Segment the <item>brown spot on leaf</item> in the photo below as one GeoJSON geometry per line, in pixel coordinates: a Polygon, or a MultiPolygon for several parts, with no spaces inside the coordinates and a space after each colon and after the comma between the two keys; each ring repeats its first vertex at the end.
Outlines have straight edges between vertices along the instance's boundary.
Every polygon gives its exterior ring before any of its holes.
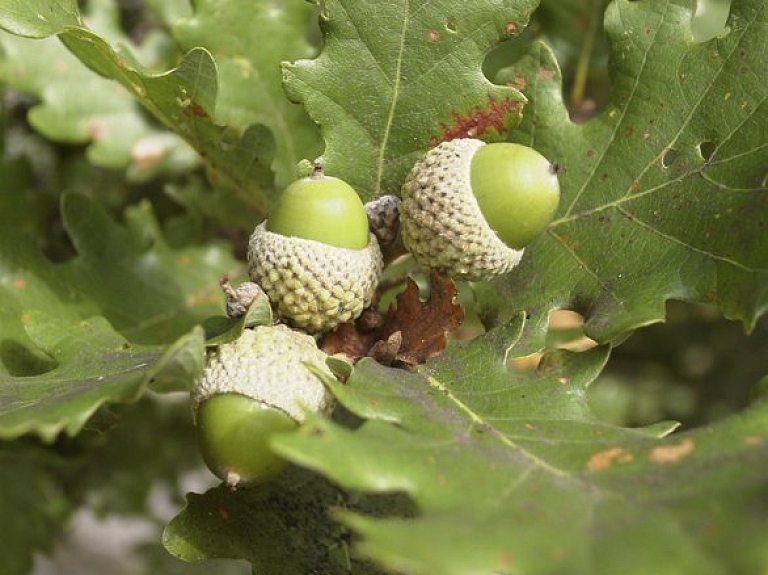
{"type": "Polygon", "coordinates": [[[183,107],[182,111],[185,116],[194,116],[194,117],[207,119],[209,116],[202,106],[195,102],[189,102],[183,107]]]}
{"type": "Polygon", "coordinates": [[[557,71],[540,67],[537,71],[537,77],[542,79],[549,80],[553,79],[557,71]]]}
{"type": "Polygon", "coordinates": [[[758,436],[748,436],[744,438],[744,442],[748,445],[753,446],[761,445],[762,444],[764,440],[762,437],[758,436]]]}
{"type": "Polygon", "coordinates": [[[330,355],[342,353],[355,359],[369,355],[388,363],[396,361],[413,365],[419,364],[440,354],[447,344],[447,334],[463,322],[465,313],[463,307],[455,301],[458,292],[453,281],[434,272],[431,275],[431,293],[428,300],[421,301],[417,284],[409,278],[404,292],[398,295],[396,305],[388,310],[378,328],[363,333],[352,323],[343,324],[325,336],[321,348],[330,355]]]}
{"type": "Polygon", "coordinates": [[[692,453],[694,449],[694,441],[689,436],[677,444],[657,447],[652,449],[649,453],[649,460],[653,463],[665,464],[674,463],[686,457],[692,453]]]}
{"type": "Polygon", "coordinates": [[[228,522],[231,517],[231,513],[226,508],[220,507],[217,509],[220,517],[222,521],[226,522],[227,520],[228,522]]]}
{"type": "Polygon", "coordinates": [[[506,84],[522,92],[526,89],[527,85],[527,79],[523,76],[516,76],[506,84]]]}
{"type": "Polygon", "coordinates": [[[441,123],[440,128],[440,134],[431,138],[430,143],[433,147],[443,142],[461,138],[481,138],[490,131],[500,134],[505,131],[508,116],[515,114],[519,110],[521,103],[512,99],[497,100],[489,96],[485,107],[475,109],[466,114],[453,113],[451,124],[441,123]]]}
{"type": "Polygon", "coordinates": [[[13,283],[14,288],[21,290],[25,289],[27,286],[27,279],[21,276],[18,276],[14,278],[13,283]]]}
{"type": "Polygon", "coordinates": [[[433,30],[429,30],[428,35],[428,37],[431,42],[435,42],[439,39],[440,35],[437,31],[433,30]]]}
{"type": "Polygon", "coordinates": [[[505,26],[505,32],[508,34],[516,34],[518,29],[517,23],[513,22],[508,22],[505,26]]]}
{"type": "Polygon", "coordinates": [[[620,447],[616,447],[601,451],[592,455],[587,463],[587,467],[589,471],[601,471],[610,468],[613,464],[615,462],[627,463],[632,461],[633,456],[620,447]]]}

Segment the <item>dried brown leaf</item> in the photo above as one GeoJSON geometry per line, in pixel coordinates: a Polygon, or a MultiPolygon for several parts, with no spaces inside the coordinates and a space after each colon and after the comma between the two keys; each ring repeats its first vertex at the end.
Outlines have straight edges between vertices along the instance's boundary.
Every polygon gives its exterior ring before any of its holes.
{"type": "Polygon", "coordinates": [[[396,306],[390,307],[379,326],[371,331],[362,331],[352,324],[343,324],[325,337],[322,347],[327,354],[343,353],[355,358],[370,356],[387,363],[395,361],[413,365],[423,363],[429,358],[439,355],[447,344],[447,334],[462,323],[465,313],[463,307],[456,302],[457,288],[452,280],[433,272],[431,276],[431,294],[425,302],[420,299],[418,285],[410,277],[406,283],[406,288],[397,298],[396,306]]]}

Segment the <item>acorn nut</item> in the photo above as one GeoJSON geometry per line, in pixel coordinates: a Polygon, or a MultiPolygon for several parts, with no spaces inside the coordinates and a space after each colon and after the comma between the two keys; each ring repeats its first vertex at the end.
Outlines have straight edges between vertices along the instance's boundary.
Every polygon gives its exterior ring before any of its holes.
{"type": "Polygon", "coordinates": [[[320,380],[305,366],[306,362],[331,375],[325,363],[326,354],[319,350],[313,337],[293,330],[284,325],[247,328],[237,340],[224,344],[209,352],[204,371],[191,392],[192,406],[201,453],[210,470],[233,489],[242,483],[261,483],[272,479],[287,466],[287,462],[269,448],[270,438],[277,433],[294,429],[305,417],[306,412],[328,412],[332,406],[333,397],[320,380]]]}
{"type": "Polygon", "coordinates": [[[323,333],[342,323],[354,320],[372,301],[383,267],[382,254],[375,236],[370,232],[366,212],[358,194],[345,181],[324,175],[317,166],[312,175],[293,182],[285,189],[266,221],[257,226],[249,241],[248,257],[250,279],[261,286],[275,307],[278,316],[309,333],[323,333]]]}
{"type": "Polygon", "coordinates": [[[551,222],[559,201],[559,186],[555,167],[533,148],[513,143],[487,143],[474,139],[455,139],[438,145],[417,162],[402,187],[401,230],[405,246],[421,264],[457,279],[484,280],[508,272],[519,263],[525,246],[551,222]]]}

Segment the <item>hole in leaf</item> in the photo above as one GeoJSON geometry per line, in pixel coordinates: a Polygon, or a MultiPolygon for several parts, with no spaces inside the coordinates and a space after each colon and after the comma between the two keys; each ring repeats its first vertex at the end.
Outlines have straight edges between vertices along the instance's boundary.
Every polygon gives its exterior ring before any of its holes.
{"type": "Polygon", "coordinates": [[[490,81],[500,85],[510,85],[524,92],[524,86],[520,86],[516,79],[522,79],[524,75],[519,68],[524,62],[524,57],[536,35],[532,30],[532,26],[528,26],[520,35],[505,38],[485,56],[483,63],[483,72],[490,81]]]}
{"type": "Polygon", "coordinates": [[[726,25],[730,10],[731,0],[698,0],[696,10],[691,22],[691,28],[694,41],[701,43],[708,41],[716,37],[722,38],[728,34],[731,30],[726,25]]]}
{"type": "Polygon", "coordinates": [[[447,21],[445,26],[446,30],[447,31],[451,33],[456,33],[457,31],[457,22],[455,17],[449,17],[447,21]]]}
{"type": "Polygon", "coordinates": [[[587,398],[598,418],[613,424],[632,427],[672,420],[680,421],[685,429],[710,423],[745,408],[751,401],[752,390],[768,370],[768,357],[764,352],[768,339],[768,317],[762,317],[749,337],[740,323],[724,319],[714,306],[672,301],[667,304],[666,321],[638,329],[623,343],[615,348],[605,369],[595,382],[588,387],[587,398]]]}
{"type": "Polygon", "coordinates": [[[710,141],[703,141],[698,146],[698,150],[702,158],[706,161],[710,160],[716,149],[715,143],[710,141]]]}
{"type": "Polygon", "coordinates": [[[509,364],[509,369],[513,372],[518,373],[522,373],[534,371],[539,365],[543,357],[543,353],[539,352],[538,352],[524,356],[512,358],[509,364]]]}
{"type": "Polygon", "coordinates": [[[7,339],[0,342],[0,361],[12,377],[25,377],[38,376],[53,370],[58,366],[58,362],[39,351],[33,351],[18,342],[14,340],[7,339]]]}
{"type": "MultiPolygon", "coordinates": [[[[574,311],[565,309],[558,309],[551,312],[548,319],[548,329],[545,342],[545,346],[547,350],[562,349],[577,352],[585,351],[596,346],[596,342],[584,335],[584,319],[582,315],[574,311]]],[[[543,356],[543,352],[537,352],[529,355],[515,358],[510,361],[510,370],[517,372],[526,372],[534,370],[538,367],[543,356]]]]}
{"type": "Polygon", "coordinates": [[[676,161],[679,156],[679,151],[672,149],[667,149],[663,154],[661,158],[661,164],[662,168],[667,169],[672,166],[672,164],[676,161]]]}
{"type": "Polygon", "coordinates": [[[597,345],[595,341],[584,335],[584,317],[575,311],[564,309],[553,310],[549,317],[548,328],[546,340],[546,347],[549,349],[566,349],[572,351],[585,351],[594,347],[597,345]]]}

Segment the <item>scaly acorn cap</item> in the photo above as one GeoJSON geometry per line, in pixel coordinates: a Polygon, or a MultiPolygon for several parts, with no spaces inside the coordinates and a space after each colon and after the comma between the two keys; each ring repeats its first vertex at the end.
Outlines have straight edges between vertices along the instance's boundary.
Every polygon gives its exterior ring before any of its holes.
{"type": "Polygon", "coordinates": [[[291,329],[284,325],[270,326],[260,326],[244,330],[238,339],[221,345],[208,352],[205,369],[191,392],[192,408],[195,415],[204,401],[216,395],[231,393],[242,395],[257,401],[266,409],[273,409],[281,411],[297,422],[303,422],[306,410],[313,412],[326,412],[333,404],[333,397],[323,384],[303,363],[308,363],[331,376],[331,372],[325,362],[327,355],[319,349],[313,337],[291,329]]]}
{"type": "Polygon", "coordinates": [[[278,315],[308,333],[320,333],[330,330],[342,323],[354,320],[370,305],[376,290],[383,267],[382,254],[375,236],[371,232],[367,248],[357,250],[337,247],[313,240],[286,236],[268,231],[265,222],[257,226],[250,239],[248,253],[250,279],[259,284],[275,306],[278,315]]]}
{"type": "Polygon", "coordinates": [[[305,417],[306,411],[325,412],[332,404],[332,396],[303,362],[307,362],[326,373],[331,374],[325,364],[326,355],[318,349],[314,338],[281,325],[275,327],[261,325],[253,329],[245,329],[237,340],[222,345],[208,354],[205,370],[191,392],[191,398],[199,447],[206,465],[233,490],[243,483],[263,483],[277,476],[288,466],[288,462],[272,450],[269,442],[276,434],[292,431],[305,417]]]}
{"type": "Polygon", "coordinates": [[[401,232],[405,246],[421,264],[454,278],[474,281],[487,279],[508,272],[518,264],[524,251],[510,248],[500,239],[486,221],[470,186],[470,173],[472,160],[478,149],[486,143],[476,139],[455,139],[440,144],[426,153],[414,166],[402,187],[401,232]]]}
{"type": "Polygon", "coordinates": [[[364,206],[368,218],[370,230],[377,238],[379,244],[382,248],[391,244],[396,240],[398,235],[400,226],[399,215],[401,200],[397,196],[391,195],[386,195],[367,202],[364,206]]]}

